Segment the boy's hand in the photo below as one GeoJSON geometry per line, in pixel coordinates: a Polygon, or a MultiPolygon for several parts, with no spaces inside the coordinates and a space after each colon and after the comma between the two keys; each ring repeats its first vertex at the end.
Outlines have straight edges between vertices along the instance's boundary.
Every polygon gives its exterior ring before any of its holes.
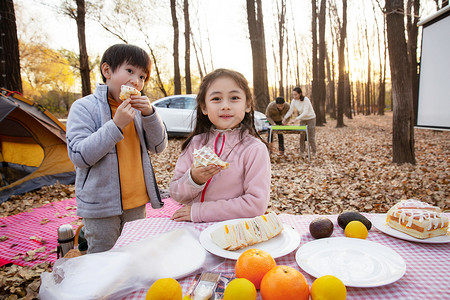
{"type": "Polygon", "coordinates": [[[190,171],[191,173],[191,177],[195,183],[201,185],[205,183],[211,178],[222,170],[220,166],[214,165],[209,165],[205,167],[196,167],[192,166],[190,171]]]}
{"type": "Polygon", "coordinates": [[[130,103],[131,99],[127,99],[120,104],[117,109],[113,119],[114,122],[121,130],[129,124],[133,119],[136,113],[136,112],[132,107],[130,103]]]}
{"type": "Polygon", "coordinates": [[[143,116],[147,116],[153,113],[153,109],[147,96],[140,96],[132,95],[131,98],[131,103],[132,107],[140,111],[142,111],[141,112],[143,116]]]}
{"type": "Polygon", "coordinates": [[[172,220],[177,221],[192,221],[191,218],[191,207],[190,205],[186,205],[176,211],[174,213],[171,218],[172,220]]]}

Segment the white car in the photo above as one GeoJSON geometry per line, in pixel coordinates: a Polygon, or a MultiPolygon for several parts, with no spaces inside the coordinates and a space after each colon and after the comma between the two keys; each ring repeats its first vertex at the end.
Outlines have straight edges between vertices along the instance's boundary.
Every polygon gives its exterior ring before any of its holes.
{"type": "MultiPolygon", "coordinates": [[[[175,95],[162,98],[153,102],[152,103],[158,113],[161,117],[165,125],[170,136],[185,136],[191,133],[195,125],[196,111],[196,94],[189,94],[187,95],[175,95]]],[[[262,112],[255,111],[255,128],[259,131],[266,131],[268,128],[268,124],[266,116],[262,112]]]]}

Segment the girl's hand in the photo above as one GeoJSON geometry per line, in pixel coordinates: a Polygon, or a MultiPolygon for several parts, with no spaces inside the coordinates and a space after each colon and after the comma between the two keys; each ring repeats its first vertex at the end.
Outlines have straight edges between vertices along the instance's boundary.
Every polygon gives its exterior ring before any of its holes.
{"type": "Polygon", "coordinates": [[[282,121],[282,125],[286,125],[287,124],[287,120],[283,119],[282,121]]]}
{"type": "Polygon", "coordinates": [[[147,116],[153,113],[153,109],[147,96],[139,96],[133,95],[131,96],[131,100],[130,102],[132,107],[140,111],[142,111],[141,112],[143,116],[147,116]]]}
{"type": "Polygon", "coordinates": [[[174,213],[171,218],[172,220],[177,221],[192,221],[191,218],[191,207],[190,205],[186,205],[176,211],[174,213]]]}
{"type": "Polygon", "coordinates": [[[132,121],[136,113],[131,104],[130,103],[130,99],[127,99],[120,104],[117,109],[113,119],[114,122],[122,131],[124,127],[125,127],[132,121]]]}
{"type": "Polygon", "coordinates": [[[201,185],[207,182],[208,180],[221,171],[221,167],[216,165],[209,165],[205,167],[196,167],[192,166],[190,170],[191,174],[191,177],[196,184],[201,185]]]}

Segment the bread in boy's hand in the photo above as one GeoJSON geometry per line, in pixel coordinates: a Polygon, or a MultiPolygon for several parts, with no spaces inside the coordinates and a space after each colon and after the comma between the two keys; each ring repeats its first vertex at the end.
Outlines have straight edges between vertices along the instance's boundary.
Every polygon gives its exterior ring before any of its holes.
{"type": "Polygon", "coordinates": [[[121,91],[119,96],[120,100],[124,101],[125,100],[129,98],[130,98],[131,95],[135,95],[140,96],[141,94],[138,90],[132,87],[124,85],[121,86],[121,91]]]}
{"type": "Polygon", "coordinates": [[[193,153],[194,157],[194,167],[206,166],[211,165],[215,165],[219,166],[223,169],[227,169],[229,167],[229,163],[222,160],[208,147],[204,146],[203,148],[199,149],[195,149],[193,153]]]}

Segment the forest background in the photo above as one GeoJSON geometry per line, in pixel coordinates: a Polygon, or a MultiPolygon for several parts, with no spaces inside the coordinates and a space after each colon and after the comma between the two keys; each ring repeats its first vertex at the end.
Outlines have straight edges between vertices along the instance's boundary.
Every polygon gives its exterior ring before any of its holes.
{"type": "Polygon", "coordinates": [[[203,76],[218,67],[233,68],[245,74],[252,86],[257,110],[264,112],[269,102],[279,95],[290,100],[293,86],[300,86],[312,100],[317,117],[317,126],[323,126],[328,116],[337,120],[337,127],[344,127],[344,115],[349,118],[356,114],[383,114],[386,108],[394,110],[393,163],[415,163],[413,128],[417,111],[418,77],[420,45],[420,31],[417,25],[418,21],[447,5],[449,0],[367,0],[363,1],[347,0],[340,1],[322,0],[303,1],[285,0],[210,1],[200,0],[141,1],[117,0],[99,2],[82,0],[38,1],[14,0],[9,0],[2,3],[7,24],[11,19],[15,26],[7,27],[1,23],[6,36],[2,36],[2,44],[11,45],[11,41],[18,40],[16,48],[5,48],[1,54],[6,58],[2,87],[20,92],[44,106],[59,117],[66,116],[72,102],[81,96],[90,94],[100,78],[98,71],[100,56],[109,45],[120,42],[137,44],[150,52],[153,62],[153,74],[144,92],[153,100],[172,94],[195,93],[203,76]],[[9,58],[7,51],[20,53],[16,59],[9,58]],[[15,59],[20,65],[19,72],[8,64],[15,65],[15,59]]]}

